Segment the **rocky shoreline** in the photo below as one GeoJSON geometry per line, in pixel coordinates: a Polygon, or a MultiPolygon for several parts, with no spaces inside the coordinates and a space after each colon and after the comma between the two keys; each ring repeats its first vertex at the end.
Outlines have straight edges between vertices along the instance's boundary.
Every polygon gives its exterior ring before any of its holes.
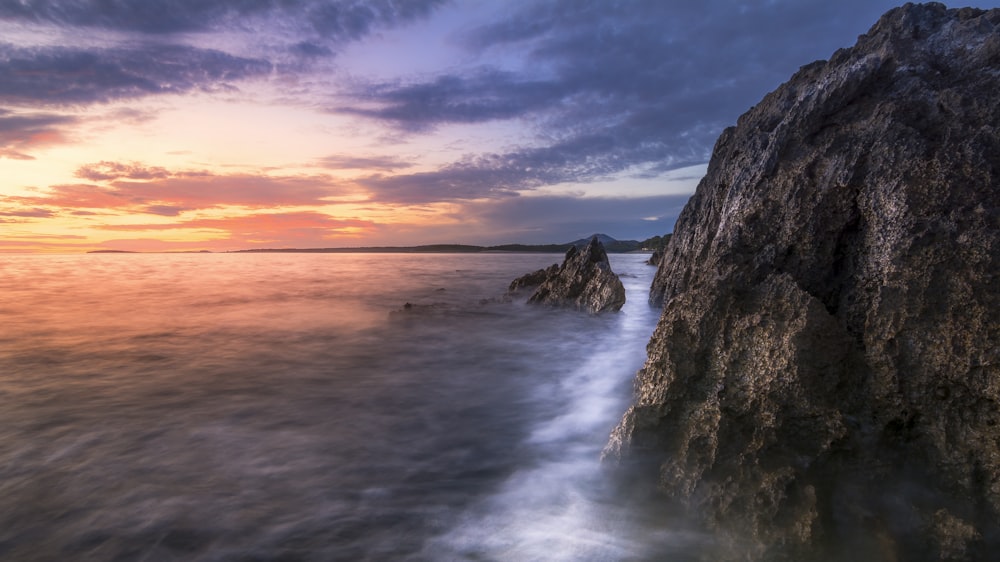
{"type": "Polygon", "coordinates": [[[739,119],[717,141],[707,174],[681,215],[658,269],[649,300],[664,311],[647,349],[649,358],[635,380],[636,400],[614,432],[605,453],[606,462],[631,469],[638,486],[654,484],[662,501],[685,510],[729,545],[711,558],[750,560],[985,560],[1000,547],[1000,116],[1000,10],[950,9],[934,3],[902,6],[889,12],[853,47],[805,67],[739,119]]]}

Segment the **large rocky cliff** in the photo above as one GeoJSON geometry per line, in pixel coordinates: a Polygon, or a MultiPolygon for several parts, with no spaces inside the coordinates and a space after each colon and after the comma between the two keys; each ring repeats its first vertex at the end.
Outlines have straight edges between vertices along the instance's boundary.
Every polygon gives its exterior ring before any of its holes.
{"type": "Polygon", "coordinates": [[[612,435],[605,457],[635,470],[638,481],[655,481],[664,500],[687,509],[729,546],[711,556],[736,559],[985,560],[1000,547],[1000,118],[1000,10],[947,9],[941,4],[907,5],[887,13],[854,47],[805,67],[749,111],[717,141],[707,174],[678,220],[649,297],[664,311],[648,347],[648,360],[636,379],[636,400],[612,435]]]}

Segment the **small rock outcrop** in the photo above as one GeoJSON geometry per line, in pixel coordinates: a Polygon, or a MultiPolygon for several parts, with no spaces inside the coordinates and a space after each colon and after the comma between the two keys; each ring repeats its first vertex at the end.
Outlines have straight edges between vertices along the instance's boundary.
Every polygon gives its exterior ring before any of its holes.
{"type": "Polygon", "coordinates": [[[595,314],[620,310],[625,302],[625,292],[624,287],[617,275],[612,271],[607,253],[596,235],[586,247],[581,250],[574,246],[567,251],[563,263],[525,275],[512,281],[507,295],[535,286],[534,292],[527,299],[527,303],[575,308],[595,314]]]}
{"type": "Polygon", "coordinates": [[[559,264],[553,264],[548,268],[540,269],[517,278],[510,283],[507,292],[508,297],[529,290],[533,290],[542,284],[549,278],[558,274],[559,268],[559,264]]]}
{"type": "Polygon", "coordinates": [[[1000,548],[1000,50],[1000,10],[953,9],[934,3],[902,6],[889,12],[853,47],[805,67],[744,115],[718,139],[707,173],[678,220],[649,297],[664,309],[635,383],[636,399],[613,434],[604,458],[630,469],[630,479],[655,483],[663,499],[686,509],[733,547],[711,558],[749,560],[987,560],[1000,548]]]}
{"type": "Polygon", "coordinates": [[[663,251],[660,249],[656,249],[649,257],[646,262],[647,265],[658,266],[662,260],[663,256],[663,251]]]}

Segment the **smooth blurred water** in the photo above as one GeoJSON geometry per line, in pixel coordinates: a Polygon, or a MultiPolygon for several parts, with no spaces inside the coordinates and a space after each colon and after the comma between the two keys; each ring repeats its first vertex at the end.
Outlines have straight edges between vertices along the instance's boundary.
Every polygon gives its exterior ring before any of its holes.
{"type": "Polygon", "coordinates": [[[95,254],[67,256],[0,256],[0,560],[643,560],[685,550],[700,539],[643,522],[609,490],[599,469],[599,452],[625,407],[657,315],[645,302],[653,270],[642,255],[612,255],[612,266],[626,285],[628,301],[620,314],[600,316],[495,301],[514,277],[561,260],[559,255],[509,254],[446,255],[366,254],[95,254]]]}

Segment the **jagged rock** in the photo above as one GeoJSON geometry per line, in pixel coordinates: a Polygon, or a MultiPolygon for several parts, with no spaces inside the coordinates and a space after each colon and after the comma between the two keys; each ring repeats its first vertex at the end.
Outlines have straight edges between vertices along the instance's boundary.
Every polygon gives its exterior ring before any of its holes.
{"type": "Polygon", "coordinates": [[[636,471],[631,478],[656,482],[665,499],[686,508],[733,546],[728,558],[744,560],[986,560],[1000,547],[1000,118],[1000,10],[946,9],[942,4],[908,5],[889,12],[853,47],[805,67],[746,114],[717,141],[707,174],[679,218],[649,296],[664,311],[648,347],[648,361],[636,377],[636,400],[614,432],[604,457],[636,471]]]}
{"type": "Polygon", "coordinates": [[[517,278],[510,283],[506,294],[511,296],[529,289],[535,289],[545,281],[548,277],[558,275],[559,264],[553,264],[548,268],[540,269],[517,278]]]}
{"type": "Polygon", "coordinates": [[[662,260],[663,256],[663,250],[656,249],[649,257],[646,262],[647,265],[658,266],[662,260]]]}
{"type": "Polygon", "coordinates": [[[596,235],[585,248],[581,250],[574,246],[569,249],[562,264],[558,266],[554,265],[547,269],[537,271],[517,279],[512,283],[508,294],[512,293],[516,287],[524,287],[538,279],[544,273],[544,278],[527,300],[528,303],[570,307],[594,313],[599,313],[620,310],[626,301],[624,287],[617,275],[612,271],[606,251],[596,235]]]}

